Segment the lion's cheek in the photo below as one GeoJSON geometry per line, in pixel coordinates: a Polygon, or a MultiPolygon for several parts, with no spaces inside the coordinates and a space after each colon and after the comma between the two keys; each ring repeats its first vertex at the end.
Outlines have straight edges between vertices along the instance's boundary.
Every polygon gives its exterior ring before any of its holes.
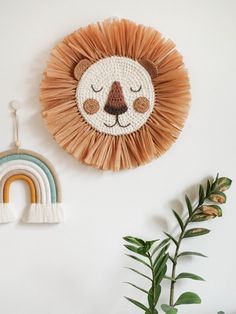
{"type": "Polygon", "coordinates": [[[99,110],[99,102],[97,100],[93,99],[87,99],[83,104],[83,108],[85,112],[89,115],[92,115],[98,112],[99,110]]]}
{"type": "Polygon", "coordinates": [[[149,100],[145,97],[138,97],[133,103],[134,110],[139,113],[144,113],[148,111],[150,106],[149,100]]]}

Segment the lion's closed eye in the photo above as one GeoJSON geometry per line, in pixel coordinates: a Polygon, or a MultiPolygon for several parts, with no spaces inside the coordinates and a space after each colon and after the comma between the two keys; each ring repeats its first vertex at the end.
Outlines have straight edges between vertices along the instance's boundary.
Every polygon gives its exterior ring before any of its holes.
{"type": "Polygon", "coordinates": [[[130,91],[133,92],[137,92],[141,91],[142,87],[141,84],[140,87],[136,88],[130,87],[130,91]]]}
{"type": "Polygon", "coordinates": [[[91,87],[94,92],[97,93],[103,90],[103,87],[99,88],[95,88],[93,84],[91,84],[91,87]]]}

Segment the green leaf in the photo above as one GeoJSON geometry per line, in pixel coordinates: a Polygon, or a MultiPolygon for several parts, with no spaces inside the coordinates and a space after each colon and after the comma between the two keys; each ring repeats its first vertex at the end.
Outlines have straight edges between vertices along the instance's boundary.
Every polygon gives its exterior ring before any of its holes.
{"type": "Polygon", "coordinates": [[[204,201],[205,197],[204,190],[201,184],[199,187],[199,205],[202,205],[204,201]]]}
{"type": "Polygon", "coordinates": [[[184,272],[182,273],[180,273],[176,278],[176,280],[183,279],[190,279],[194,280],[205,281],[203,278],[195,274],[184,272]]]}
{"type": "Polygon", "coordinates": [[[126,269],[128,269],[143,277],[151,281],[152,281],[152,279],[146,275],[132,268],[126,267],[126,269]]]}
{"type": "Polygon", "coordinates": [[[152,286],[148,293],[148,300],[150,309],[154,309],[156,306],[161,293],[161,287],[158,283],[158,285],[152,286]]]}
{"type": "Polygon", "coordinates": [[[142,247],[138,247],[138,248],[134,246],[130,245],[124,245],[127,249],[131,251],[141,255],[147,257],[147,254],[146,254],[148,250],[146,248],[142,247]]]}
{"type": "Polygon", "coordinates": [[[150,309],[152,309],[154,306],[154,299],[153,292],[153,288],[151,288],[148,293],[148,301],[150,309]]]}
{"type": "Polygon", "coordinates": [[[126,256],[127,256],[141,263],[149,268],[151,268],[149,264],[148,266],[148,263],[147,263],[141,259],[133,255],[126,254],[126,256]]]}
{"type": "Polygon", "coordinates": [[[189,304],[201,304],[201,300],[199,296],[196,294],[192,292],[186,292],[181,295],[180,296],[177,301],[176,300],[175,307],[176,305],[189,304]]]}
{"type": "Polygon", "coordinates": [[[164,278],[165,275],[167,271],[167,265],[164,265],[164,267],[161,271],[157,276],[156,278],[155,276],[155,281],[157,285],[161,283],[164,278]]]}
{"type": "Polygon", "coordinates": [[[167,270],[167,266],[166,266],[168,259],[169,255],[168,253],[160,260],[161,261],[157,263],[154,269],[154,279],[159,283],[161,282],[164,277],[165,274],[167,270]]]}
{"type": "Polygon", "coordinates": [[[148,291],[140,287],[129,282],[124,282],[124,283],[129,285],[147,294],[148,294],[148,291]]]}
{"type": "Polygon", "coordinates": [[[153,256],[157,251],[169,243],[170,239],[168,238],[165,239],[159,243],[153,251],[151,255],[153,256]]]}
{"type": "Polygon", "coordinates": [[[232,183],[232,180],[226,177],[222,177],[218,179],[217,184],[217,190],[221,191],[222,192],[223,192],[229,189],[232,183]]]}
{"type": "Polygon", "coordinates": [[[179,310],[175,308],[166,304],[162,304],[164,305],[161,305],[162,310],[167,314],[176,314],[178,311],[179,310]]]}
{"type": "Polygon", "coordinates": [[[159,240],[153,240],[151,241],[147,241],[144,247],[143,247],[145,252],[149,252],[149,251],[154,243],[159,240]]]}
{"type": "Polygon", "coordinates": [[[181,253],[177,256],[179,257],[184,256],[195,255],[193,256],[207,257],[207,256],[201,253],[190,251],[186,251],[181,253]]]}
{"type": "Polygon", "coordinates": [[[190,200],[187,195],[185,195],[185,199],[187,206],[189,214],[189,216],[191,216],[193,211],[192,205],[190,201],[190,200]]]}
{"type": "Polygon", "coordinates": [[[198,213],[197,213],[192,217],[191,221],[193,222],[197,222],[204,221],[215,218],[216,217],[220,217],[222,216],[222,212],[221,208],[217,205],[204,205],[199,208],[198,213]]]}
{"type": "Polygon", "coordinates": [[[158,312],[155,308],[154,310],[149,310],[149,312],[144,313],[146,314],[158,314],[158,312]]]}
{"type": "Polygon", "coordinates": [[[140,308],[147,312],[150,310],[146,307],[146,306],[139,302],[133,299],[126,297],[125,297],[127,300],[135,305],[140,308]]]}
{"type": "Polygon", "coordinates": [[[160,270],[154,277],[155,286],[157,286],[161,284],[162,280],[163,280],[165,275],[167,271],[167,265],[164,265],[160,270]]]}
{"type": "Polygon", "coordinates": [[[221,208],[217,205],[205,205],[200,208],[200,209],[204,214],[209,215],[220,217],[222,216],[222,212],[221,208]]]}
{"type": "Polygon", "coordinates": [[[166,232],[163,233],[174,242],[176,246],[178,245],[177,240],[173,239],[175,238],[168,233],[166,232]]]}
{"type": "Polygon", "coordinates": [[[160,252],[160,253],[157,257],[154,263],[153,264],[154,267],[153,270],[155,274],[160,268],[163,264],[163,262],[167,259],[168,261],[169,254],[164,252],[160,252]]]}
{"type": "Polygon", "coordinates": [[[145,246],[146,242],[144,240],[130,236],[126,236],[122,238],[127,242],[140,246],[145,246]]]}
{"type": "Polygon", "coordinates": [[[211,190],[214,191],[218,182],[219,174],[218,172],[217,175],[212,185],[211,190]]]}
{"type": "Polygon", "coordinates": [[[212,216],[211,216],[203,214],[196,214],[192,217],[191,222],[198,222],[207,221],[216,217],[212,216]]]}
{"type": "Polygon", "coordinates": [[[170,245],[170,243],[169,243],[161,249],[159,253],[156,257],[153,263],[154,267],[156,267],[156,265],[161,258],[166,254],[166,252],[168,249],[170,245]]]}
{"type": "Polygon", "coordinates": [[[150,245],[151,248],[152,246],[155,242],[159,241],[159,239],[155,239],[157,240],[146,241],[146,244],[150,245]]]}
{"type": "Polygon", "coordinates": [[[226,203],[226,199],[227,200],[226,196],[223,192],[217,191],[218,192],[211,193],[208,198],[210,200],[214,202],[222,204],[226,203]]]}
{"type": "Polygon", "coordinates": [[[152,310],[148,309],[148,311],[144,313],[147,314],[158,314],[158,311],[156,309],[152,310]]]}
{"type": "Polygon", "coordinates": [[[181,218],[178,213],[174,210],[172,208],[173,213],[177,220],[182,231],[184,230],[184,224],[181,218]]]}
{"type": "Polygon", "coordinates": [[[156,305],[158,301],[161,294],[161,287],[159,283],[155,288],[154,299],[154,305],[156,305]]]}
{"type": "Polygon", "coordinates": [[[210,180],[207,180],[207,184],[206,195],[210,195],[209,194],[211,190],[211,184],[210,180]]]}
{"type": "Polygon", "coordinates": [[[193,228],[188,230],[187,230],[184,235],[184,238],[194,237],[204,235],[210,232],[210,230],[205,228],[193,228]]]}

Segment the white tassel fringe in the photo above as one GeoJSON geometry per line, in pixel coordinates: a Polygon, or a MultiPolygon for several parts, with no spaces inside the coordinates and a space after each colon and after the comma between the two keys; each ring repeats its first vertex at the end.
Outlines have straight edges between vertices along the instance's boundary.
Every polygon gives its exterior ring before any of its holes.
{"type": "Polygon", "coordinates": [[[14,214],[9,206],[9,204],[7,203],[0,203],[0,223],[7,223],[11,222],[15,220],[14,214]]]}
{"type": "Polygon", "coordinates": [[[59,203],[46,204],[34,203],[35,204],[31,204],[30,210],[26,212],[23,217],[22,221],[26,223],[59,223],[64,221],[64,216],[63,211],[61,207],[61,204],[59,203]]]}

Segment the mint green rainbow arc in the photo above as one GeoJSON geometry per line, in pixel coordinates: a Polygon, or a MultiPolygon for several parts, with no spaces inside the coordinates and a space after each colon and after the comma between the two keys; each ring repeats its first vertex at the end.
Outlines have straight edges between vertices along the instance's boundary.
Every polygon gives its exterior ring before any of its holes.
{"type": "Polygon", "coordinates": [[[47,194],[47,195],[51,195],[47,201],[49,203],[61,203],[60,186],[55,171],[51,164],[42,156],[31,151],[25,150],[20,150],[18,151],[8,151],[1,153],[0,158],[0,181],[2,180],[1,171],[5,171],[5,176],[9,169],[14,167],[14,171],[21,173],[22,169],[27,167],[27,172],[32,176],[36,178],[37,177],[43,176],[45,184],[44,188],[47,194]]]}

